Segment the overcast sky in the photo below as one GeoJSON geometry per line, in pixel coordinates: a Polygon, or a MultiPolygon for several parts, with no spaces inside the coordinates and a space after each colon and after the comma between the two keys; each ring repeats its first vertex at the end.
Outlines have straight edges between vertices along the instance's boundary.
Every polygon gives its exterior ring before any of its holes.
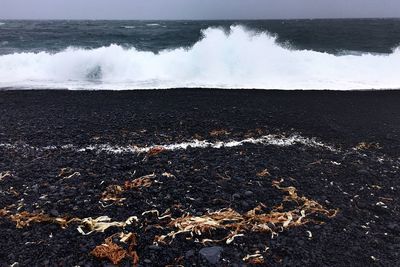
{"type": "Polygon", "coordinates": [[[400,17],[400,0],[0,0],[0,19],[267,19],[290,18],[337,18],[360,17],[400,17]]]}

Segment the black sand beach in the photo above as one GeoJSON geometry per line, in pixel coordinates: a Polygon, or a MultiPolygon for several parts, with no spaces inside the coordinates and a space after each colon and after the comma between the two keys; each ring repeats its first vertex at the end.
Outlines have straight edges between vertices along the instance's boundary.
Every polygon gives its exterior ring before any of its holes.
{"type": "Polygon", "coordinates": [[[396,266],[400,255],[400,203],[399,199],[400,137],[400,91],[283,91],[179,89],[173,90],[117,91],[0,91],[0,266],[111,266],[112,259],[121,266],[213,266],[239,266],[256,264],[265,266],[396,266]],[[113,225],[102,232],[99,216],[108,216],[113,225]],[[196,147],[182,147],[185,142],[189,143],[196,147]]]}

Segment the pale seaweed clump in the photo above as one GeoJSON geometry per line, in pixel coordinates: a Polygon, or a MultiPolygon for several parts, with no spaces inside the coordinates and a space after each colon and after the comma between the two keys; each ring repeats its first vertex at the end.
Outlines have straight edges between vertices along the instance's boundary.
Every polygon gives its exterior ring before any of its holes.
{"type": "Polygon", "coordinates": [[[101,200],[106,202],[110,201],[115,202],[122,202],[126,199],[120,196],[125,192],[125,191],[135,189],[133,190],[138,190],[145,187],[149,187],[153,184],[153,179],[157,176],[154,174],[148,174],[150,175],[143,176],[135,179],[131,181],[127,181],[122,185],[111,185],[107,187],[105,192],[102,193],[102,195],[101,200]]]}
{"type": "Polygon", "coordinates": [[[379,143],[373,142],[370,143],[366,142],[360,142],[360,143],[356,145],[354,149],[357,150],[363,150],[376,149],[380,149],[382,148],[379,143]]]}
{"type": "Polygon", "coordinates": [[[295,204],[294,208],[288,211],[284,211],[283,203],[273,208],[268,212],[264,212],[266,206],[261,204],[246,213],[242,214],[230,208],[208,213],[201,216],[194,216],[190,214],[186,214],[179,218],[171,219],[167,226],[171,231],[165,235],[155,237],[155,242],[160,243],[171,243],[178,234],[188,233],[191,237],[198,236],[210,235],[217,230],[223,230],[227,232],[222,239],[212,239],[202,238],[201,243],[212,242],[219,242],[223,241],[229,244],[238,236],[243,236],[247,233],[258,232],[270,233],[274,236],[286,229],[303,225],[311,222],[320,223],[311,217],[315,214],[320,214],[330,218],[336,216],[337,210],[330,210],[325,208],[317,202],[304,197],[298,197],[297,190],[293,187],[281,187],[280,185],[283,180],[273,182],[273,186],[289,194],[283,198],[283,202],[289,202],[295,204]]]}

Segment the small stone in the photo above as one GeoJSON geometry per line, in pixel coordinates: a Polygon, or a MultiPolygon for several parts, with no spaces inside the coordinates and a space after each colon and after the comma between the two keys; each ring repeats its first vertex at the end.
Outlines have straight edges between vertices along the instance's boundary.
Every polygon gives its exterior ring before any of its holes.
{"type": "Polygon", "coordinates": [[[233,200],[238,199],[240,199],[241,195],[240,197],[240,194],[236,193],[232,195],[233,200]]]}
{"type": "Polygon", "coordinates": [[[156,245],[151,245],[147,247],[151,250],[161,250],[161,247],[156,245]]]}
{"type": "Polygon", "coordinates": [[[302,240],[298,240],[297,243],[299,246],[302,246],[306,243],[302,240]]]}
{"type": "Polygon", "coordinates": [[[254,193],[251,191],[247,191],[243,194],[247,197],[252,196],[254,193]]]}
{"type": "Polygon", "coordinates": [[[58,217],[59,216],[59,212],[57,210],[53,209],[51,211],[50,209],[50,214],[55,217],[58,217]]]}
{"type": "Polygon", "coordinates": [[[153,262],[149,259],[144,259],[144,262],[148,264],[152,263],[153,262]]]}
{"type": "Polygon", "coordinates": [[[194,250],[188,250],[185,254],[185,258],[188,259],[194,256],[195,253],[194,250]]]}
{"type": "Polygon", "coordinates": [[[202,248],[199,252],[200,256],[210,263],[211,264],[216,264],[219,262],[223,248],[219,246],[212,246],[214,247],[210,247],[202,248]]]}
{"type": "Polygon", "coordinates": [[[368,175],[371,173],[367,170],[363,169],[359,170],[356,172],[361,175],[368,175]]]}

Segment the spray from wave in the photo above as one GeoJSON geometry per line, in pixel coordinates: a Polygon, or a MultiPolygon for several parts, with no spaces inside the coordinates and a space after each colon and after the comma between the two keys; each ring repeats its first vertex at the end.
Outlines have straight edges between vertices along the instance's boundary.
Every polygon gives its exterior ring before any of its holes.
{"type": "Polygon", "coordinates": [[[48,52],[11,54],[0,56],[0,87],[50,88],[91,89],[117,89],[196,87],[239,88],[284,89],[365,89],[400,88],[400,76],[398,72],[400,65],[400,49],[394,50],[392,54],[335,55],[307,50],[294,50],[277,44],[276,38],[267,33],[257,33],[249,31],[240,26],[232,26],[229,33],[217,28],[209,28],[203,31],[203,38],[190,48],[181,48],[153,53],[115,45],[93,49],[68,48],[64,51],[53,54],[48,52]]]}

